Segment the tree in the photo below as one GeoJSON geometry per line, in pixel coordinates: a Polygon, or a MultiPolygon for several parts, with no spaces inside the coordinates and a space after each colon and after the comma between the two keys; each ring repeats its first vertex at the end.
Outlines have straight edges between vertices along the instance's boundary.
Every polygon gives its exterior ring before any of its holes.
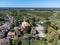
{"type": "Polygon", "coordinates": [[[29,22],[31,26],[33,26],[35,21],[35,19],[36,18],[33,17],[29,18],[29,22]]]}
{"type": "Polygon", "coordinates": [[[34,23],[33,20],[29,20],[30,25],[33,26],[34,23]]]}
{"type": "Polygon", "coordinates": [[[13,45],[18,45],[20,41],[19,39],[13,39],[12,42],[13,45]]]}
{"type": "Polygon", "coordinates": [[[12,43],[12,39],[9,39],[8,43],[6,44],[9,45],[14,45],[12,43]]]}
{"type": "Polygon", "coordinates": [[[8,41],[7,45],[21,45],[22,41],[21,43],[20,39],[14,39],[10,41],[9,39],[9,43],[8,41]]]}
{"type": "Polygon", "coordinates": [[[58,35],[55,29],[50,26],[49,26],[47,30],[48,30],[47,37],[46,36],[47,42],[47,44],[56,45],[56,44],[58,40],[58,35]]]}
{"type": "Polygon", "coordinates": [[[7,45],[11,45],[10,40],[7,44],[7,45]]]}
{"type": "Polygon", "coordinates": [[[25,33],[30,33],[31,29],[31,28],[32,27],[29,26],[25,27],[24,31],[25,29],[25,33]]]}

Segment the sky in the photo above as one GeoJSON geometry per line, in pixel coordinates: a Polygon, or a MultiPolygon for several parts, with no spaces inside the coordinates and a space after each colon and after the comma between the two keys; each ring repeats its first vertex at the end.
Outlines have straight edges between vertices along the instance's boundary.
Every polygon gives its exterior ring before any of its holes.
{"type": "Polygon", "coordinates": [[[60,0],[0,0],[0,7],[30,7],[43,8],[60,8],[60,0]]]}

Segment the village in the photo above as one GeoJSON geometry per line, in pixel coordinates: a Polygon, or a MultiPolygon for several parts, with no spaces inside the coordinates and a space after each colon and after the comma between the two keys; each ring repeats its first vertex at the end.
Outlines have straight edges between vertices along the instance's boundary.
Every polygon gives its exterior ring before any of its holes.
{"type": "MultiPolygon", "coordinates": [[[[1,43],[6,42],[10,39],[22,37],[20,36],[24,34],[22,33],[25,33],[24,29],[26,28],[24,27],[28,27],[29,29],[29,31],[27,31],[27,32],[23,37],[23,39],[27,40],[27,38],[28,40],[30,36],[33,40],[34,38],[34,37],[38,36],[39,37],[46,37],[46,33],[45,35],[42,31],[44,30],[44,27],[42,25],[35,24],[35,26],[30,28],[29,28],[30,26],[30,24],[29,23],[25,21],[25,18],[21,24],[12,28],[11,29],[11,24],[15,21],[13,17],[7,14],[5,20],[6,18],[6,22],[4,23],[3,21],[3,23],[0,27],[0,41],[1,39],[0,43],[1,45],[1,43]],[[34,34],[36,36],[31,35],[34,34]],[[13,20],[14,20],[14,21],[13,22],[13,20]],[[27,35],[27,33],[28,33],[28,34],[27,35]],[[30,33],[31,33],[31,34],[30,35],[30,33]],[[2,42],[2,40],[3,40],[3,41],[2,42]],[[5,41],[5,40],[6,40],[7,41],[5,41]]],[[[41,21],[41,24],[45,23],[42,21],[41,21]]]]}
{"type": "Polygon", "coordinates": [[[60,0],[0,0],[0,45],[60,45],[60,0]]]}
{"type": "Polygon", "coordinates": [[[48,15],[52,14],[52,12],[50,11],[45,11],[47,12],[43,11],[40,11],[40,13],[38,9],[38,11],[35,10],[30,10],[32,9],[26,10],[23,11],[23,9],[21,10],[16,9],[15,11],[13,8],[12,12],[10,11],[11,9],[9,11],[5,10],[6,13],[3,14],[3,12],[1,16],[0,14],[1,17],[0,18],[0,45],[41,45],[39,44],[44,45],[51,45],[57,43],[55,44],[59,44],[60,38],[60,34],[58,25],[57,24],[59,23],[55,23],[56,16],[58,16],[58,13],[54,11],[53,12],[53,14],[52,16],[48,16],[48,15]],[[33,15],[33,13],[36,14],[33,12],[37,11],[36,12],[37,15],[33,15]],[[43,16],[47,14],[48,13],[48,14],[46,18],[45,16],[43,16]],[[40,15],[38,15],[38,12],[39,12],[40,15]]]}

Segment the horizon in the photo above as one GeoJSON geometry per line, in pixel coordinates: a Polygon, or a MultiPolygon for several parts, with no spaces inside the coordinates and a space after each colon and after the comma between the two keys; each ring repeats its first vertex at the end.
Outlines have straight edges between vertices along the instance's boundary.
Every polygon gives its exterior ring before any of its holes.
{"type": "Polygon", "coordinates": [[[56,8],[52,7],[0,7],[0,9],[3,8],[20,8],[25,9],[23,8],[30,9],[35,9],[33,8],[42,9],[60,9],[60,7],[56,8]]]}
{"type": "Polygon", "coordinates": [[[60,0],[0,0],[0,7],[4,7],[11,8],[15,7],[18,8],[23,8],[21,7],[26,8],[60,8],[60,0]]]}

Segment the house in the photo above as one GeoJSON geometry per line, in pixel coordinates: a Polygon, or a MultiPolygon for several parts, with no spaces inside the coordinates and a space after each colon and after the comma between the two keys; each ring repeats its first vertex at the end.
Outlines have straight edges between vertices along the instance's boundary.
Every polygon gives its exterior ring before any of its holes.
{"type": "Polygon", "coordinates": [[[21,28],[17,26],[15,27],[14,28],[16,35],[16,36],[20,37],[21,33],[21,28]]]}
{"type": "Polygon", "coordinates": [[[36,24],[38,26],[35,26],[35,28],[38,33],[37,35],[36,33],[36,36],[41,37],[46,37],[46,34],[43,32],[45,29],[42,25],[36,24]]]}
{"type": "Polygon", "coordinates": [[[8,31],[7,38],[15,38],[16,36],[15,32],[10,31],[9,33],[8,31]]]}
{"type": "Polygon", "coordinates": [[[3,38],[5,33],[1,30],[0,31],[0,38],[3,38]]]}
{"type": "Polygon", "coordinates": [[[24,28],[28,26],[30,26],[30,24],[28,23],[29,22],[23,21],[21,26],[23,27],[21,28],[24,28]]]}
{"type": "Polygon", "coordinates": [[[26,40],[34,40],[35,38],[33,35],[29,34],[24,34],[23,38],[24,42],[26,40]]]}
{"type": "Polygon", "coordinates": [[[0,21],[0,26],[4,24],[4,21],[0,21]]]}
{"type": "Polygon", "coordinates": [[[35,27],[32,27],[31,30],[31,34],[36,34],[36,31],[35,27]]]}

